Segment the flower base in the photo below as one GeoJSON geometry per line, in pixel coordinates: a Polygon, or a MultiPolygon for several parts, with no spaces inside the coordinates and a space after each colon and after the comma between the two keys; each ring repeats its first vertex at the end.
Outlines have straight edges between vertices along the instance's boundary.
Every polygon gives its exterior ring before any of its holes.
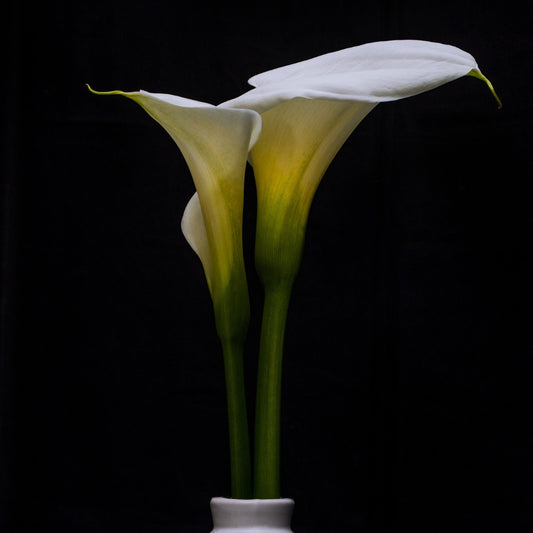
{"type": "Polygon", "coordinates": [[[211,500],[211,510],[214,528],[211,533],[259,533],[263,532],[274,533],[292,533],[290,526],[294,504],[293,499],[257,499],[245,500],[216,497],[211,500]]]}

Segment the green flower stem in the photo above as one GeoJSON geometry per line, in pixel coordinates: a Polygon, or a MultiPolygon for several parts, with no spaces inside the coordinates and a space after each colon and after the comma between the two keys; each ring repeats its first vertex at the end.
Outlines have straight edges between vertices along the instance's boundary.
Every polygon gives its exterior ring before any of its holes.
{"type": "Polygon", "coordinates": [[[231,497],[238,499],[250,499],[252,495],[252,479],[249,434],[245,392],[243,358],[243,347],[241,343],[228,341],[223,343],[223,348],[227,398],[229,433],[231,480],[231,497]]]}
{"type": "Polygon", "coordinates": [[[254,498],[265,499],[271,499],[280,498],[280,418],[282,362],[284,335],[286,319],[292,286],[292,282],[287,284],[265,285],[265,296],[259,353],[256,408],[254,474],[254,498]]]}

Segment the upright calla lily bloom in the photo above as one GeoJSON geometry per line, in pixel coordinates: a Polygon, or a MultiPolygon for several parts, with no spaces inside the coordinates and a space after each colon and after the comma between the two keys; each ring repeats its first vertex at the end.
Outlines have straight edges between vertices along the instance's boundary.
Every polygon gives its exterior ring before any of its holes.
{"type": "Polygon", "coordinates": [[[249,304],[242,245],[242,230],[244,175],[249,151],[257,139],[261,129],[261,118],[255,111],[244,109],[221,109],[209,104],[166,94],[154,94],[143,91],[126,93],[121,91],[100,92],[92,91],[104,95],[122,95],[135,101],[166,130],[179,147],[190,169],[196,189],[185,210],[182,221],[182,230],[189,243],[201,259],[213,302],[217,329],[223,348],[228,400],[232,487],[232,496],[246,498],[251,496],[251,472],[242,360],[244,342],[249,320],[249,304]]]}
{"type": "Polygon", "coordinates": [[[309,210],[316,190],[329,164],[352,131],[378,103],[406,98],[432,89],[466,75],[483,79],[496,97],[489,81],[483,76],[471,55],[455,47],[431,42],[406,40],[371,43],[327,54],[260,74],[248,80],[254,89],[233,100],[223,103],[224,107],[252,109],[260,113],[263,121],[262,134],[250,154],[257,186],[256,268],[265,288],[265,299],[260,352],[256,414],[255,495],[261,498],[277,498],[280,491],[279,466],[281,366],[285,320],[293,280],[299,268],[309,210]]]}
{"type": "Polygon", "coordinates": [[[245,167],[250,149],[256,141],[261,130],[261,118],[256,112],[245,109],[222,109],[206,103],[167,94],[155,94],[144,91],[132,92],[113,91],[93,93],[107,95],[122,95],[136,102],[169,133],[180,149],[189,167],[197,191],[186,207],[182,221],[182,230],[187,240],[201,260],[214,305],[218,331],[221,336],[232,336],[239,332],[248,319],[248,300],[242,248],[242,220],[245,167]],[[237,321],[238,314],[244,315],[237,321]]]}

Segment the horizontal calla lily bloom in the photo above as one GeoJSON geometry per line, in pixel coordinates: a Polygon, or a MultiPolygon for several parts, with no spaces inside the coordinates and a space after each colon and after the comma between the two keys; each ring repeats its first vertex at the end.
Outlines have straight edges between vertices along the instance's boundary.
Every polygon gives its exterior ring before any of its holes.
{"type": "Polygon", "coordinates": [[[144,91],[133,92],[113,91],[105,92],[91,91],[101,95],[122,95],[136,102],[169,133],[180,149],[189,167],[197,191],[186,207],[182,221],[182,230],[187,240],[201,260],[214,304],[218,330],[220,334],[230,336],[241,327],[235,320],[240,311],[243,315],[241,322],[247,322],[248,300],[242,248],[242,217],[245,167],[250,149],[256,141],[261,130],[261,118],[255,111],[243,109],[224,109],[205,103],[172,95],[151,93],[144,91]]]}
{"type": "Polygon", "coordinates": [[[258,192],[258,218],[256,252],[258,267],[264,276],[281,269],[291,278],[298,268],[305,227],[312,198],[329,164],[352,131],[378,103],[401,99],[422,93],[466,75],[474,76],[485,81],[497,100],[501,104],[488,79],[482,75],[474,58],[469,54],[455,47],[438,43],[412,40],[400,40],[371,43],[319,56],[305,61],[274,69],[252,77],[248,82],[256,88],[224,104],[220,107],[252,109],[260,113],[263,120],[263,132],[251,152],[250,160],[253,166],[258,192]]]}
{"type": "Polygon", "coordinates": [[[263,128],[260,138],[251,151],[250,160],[254,170],[257,190],[256,268],[265,288],[265,296],[259,360],[256,413],[254,495],[260,498],[276,498],[280,496],[280,406],[283,341],[285,322],[292,284],[300,264],[309,210],[316,190],[328,166],[349,135],[373,108],[380,103],[410,97],[432,89],[466,75],[471,75],[485,81],[499,102],[489,81],[483,76],[471,55],[455,47],[436,43],[406,40],[371,43],[327,54],[305,61],[268,71],[253,77],[249,81],[255,88],[239,97],[224,103],[221,107],[253,109],[262,115],[263,128]]]}

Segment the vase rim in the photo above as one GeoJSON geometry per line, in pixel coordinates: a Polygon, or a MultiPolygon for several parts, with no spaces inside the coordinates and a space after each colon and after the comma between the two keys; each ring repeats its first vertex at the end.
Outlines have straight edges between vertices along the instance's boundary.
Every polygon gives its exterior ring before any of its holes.
{"type": "Polygon", "coordinates": [[[278,503],[287,504],[294,504],[294,500],[290,498],[261,499],[257,498],[248,499],[244,499],[221,497],[214,497],[210,499],[212,503],[231,503],[247,505],[256,505],[259,503],[265,503],[265,505],[280,504],[278,503]]]}

